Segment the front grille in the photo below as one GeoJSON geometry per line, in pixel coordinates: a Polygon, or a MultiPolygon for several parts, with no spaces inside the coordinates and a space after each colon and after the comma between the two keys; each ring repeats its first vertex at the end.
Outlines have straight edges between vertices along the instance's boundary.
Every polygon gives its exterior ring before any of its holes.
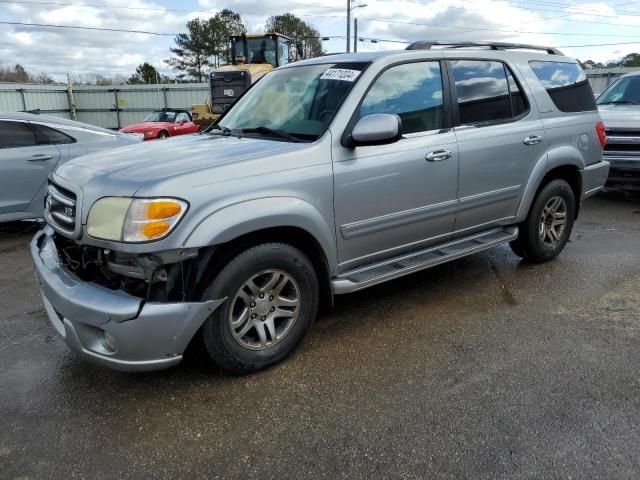
{"type": "Polygon", "coordinates": [[[605,147],[605,152],[640,152],[640,144],[629,144],[611,143],[607,143],[605,147]]]}
{"type": "Polygon", "coordinates": [[[45,200],[45,217],[50,226],[63,235],[70,237],[74,236],[76,229],[77,198],[75,194],[67,189],[50,181],[47,188],[47,194],[45,200]]]}
{"type": "Polygon", "coordinates": [[[606,129],[606,132],[607,136],[611,136],[632,137],[640,137],[640,130],[626,129],[606,129]]]}
{"type": "Polygon", "coordinates": [[[640,156],[640,130],[634,129],[616,129],[612,128],[606,130],[607,139],[607,143],[604,150],[604,155],[615,155],[640,156]]]}

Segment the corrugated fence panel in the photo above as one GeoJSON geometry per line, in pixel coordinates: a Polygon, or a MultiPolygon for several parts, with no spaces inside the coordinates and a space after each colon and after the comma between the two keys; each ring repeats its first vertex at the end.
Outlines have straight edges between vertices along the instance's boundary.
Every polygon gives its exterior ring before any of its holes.
{"type": "Polygon", "coordinates": [[[109,91],[108,89],[98,89],[94,88],[82,88],[74,89],[73,92],[76,109],[81,110],[96,110],[115,109],[115,97],[113,91],[109,91]]]}
{"type": "Polygon", "coordinates": [[[182,88],[169,88],[166,92],[167,104],[168,108],[184,108],[187,104],[189,107],[194,104],[203,104],[209,96],[209,86],[205,84],[195,88],[186,89],[182,88]]]}
{"type": "Polygon", "coordinates": [[[5,89],[0,87],[0,111],[11,112],[23,111],[23,104],[21,94],[18,90],[11,90],[5,89]]]}
{"type": "Polygon", "coordinates": [[[17,84],[0,84],[0,111],[19,111],[40,110],[47,113],[62,113],[69,110],[66,86],[62,85],[17,84]]]}
{"type": "Polygon", "coordinates": [[[25,110],[39,110],[50,113],[57,113],[70,110],[69,109],[68,95],[66,89],[58,90],[54,89],[46,90],[30,90],[25,89],[24,94],[26,106],[25,110]]]}
{"type": "Polygon", "coordinates": [[[116,112],[90,112],[83,111],[81,112],[77,112],[76,116],[76,120],[82,122],[98,126],[105,128],[116,128],[117,124],[116,112]]]}

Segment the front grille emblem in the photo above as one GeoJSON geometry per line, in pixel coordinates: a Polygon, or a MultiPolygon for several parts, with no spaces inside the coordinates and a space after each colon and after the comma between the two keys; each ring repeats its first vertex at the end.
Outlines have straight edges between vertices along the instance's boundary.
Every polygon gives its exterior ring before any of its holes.
{"type": "Polygon", "coordinates": [[[65,206],[64,211],[65,216],[72,218],[74,217],[74,209],[71,207],[66,207],[65,206]]]}

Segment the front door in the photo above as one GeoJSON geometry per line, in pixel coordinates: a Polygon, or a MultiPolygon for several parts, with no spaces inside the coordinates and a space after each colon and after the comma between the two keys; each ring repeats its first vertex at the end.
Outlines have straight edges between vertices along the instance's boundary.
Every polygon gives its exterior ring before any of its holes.
{"type": "Polygon", "coordinates": [[[463,236],[473,231],[486,229],[493,225],[505,224],[513,221],[528,179],[537,161],[546,155],[546,146],[543,127],[537,111],[532,110],[524,92],[507,65],[495,60],[452,60],[451,67],[457,100],[459,125],[454,128],[459,147],[460,174],[459,197],[459,206],[455,224],[456,236],[463,236]]]}
{"type": "Polygon", "coordinates": [[[334,147],[334,199],[339,261],[341,270],[347,270],[446,240],[454,225],[458,175],[458,155],[455,136],[451,129],[445,102],[446,97],[440,61],[422,61],[391,66],[380,75],[366,94],[357,114],[359,118],[376,113],[391,113],[399,115],[403,124],[403,138],[394,144],[379,146],[364,146],[351,149],[340,146],[334,147]]]}
{"type": "Polygon", "coordinates": [[[54,145],[38,145],[35,132],[26,122],[0,120],[0,215],[4,214],[20,212],[26,209],[46,181],[49,174],[60,158],[60,150],[54,145]]]}

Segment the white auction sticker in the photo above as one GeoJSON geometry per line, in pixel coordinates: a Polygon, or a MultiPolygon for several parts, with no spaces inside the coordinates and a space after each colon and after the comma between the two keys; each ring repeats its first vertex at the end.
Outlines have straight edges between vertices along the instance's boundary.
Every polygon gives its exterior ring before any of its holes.
{"type": "Polygon", "coordinates": [[[321,79],[338,80],[343,81],[354,82],[358,77],[361,73],[361,71],[348,69],[344,69],[330,68],[324,72],[320,78],[321,79]]]}

